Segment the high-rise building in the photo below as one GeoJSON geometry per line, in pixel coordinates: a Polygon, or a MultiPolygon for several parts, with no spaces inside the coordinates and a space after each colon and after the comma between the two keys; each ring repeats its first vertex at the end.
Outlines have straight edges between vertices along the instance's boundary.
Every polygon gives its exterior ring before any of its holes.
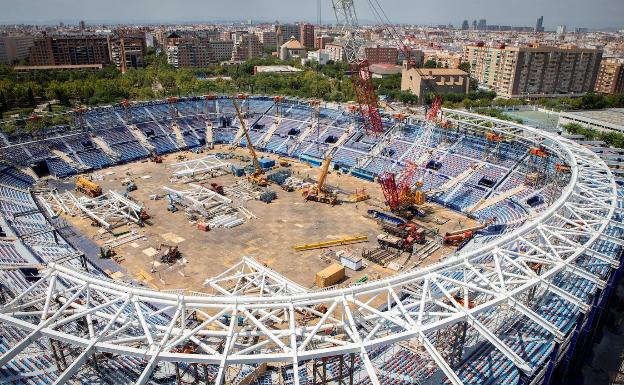
{"type": "Polygon", "coordinates": [[[144,31],[134,31],[130,32],[126,31],[120,31],[112,34],[109,38],[109,50],[112,63],[123,71],[127,70],[129,68],[139,68],[144,66],[144,59],[147,53],[147,45],[144,31]],[[124,62],[122,62],[122,56],[124,56],[124,62]]]}
{"type": "Polygon", "coordinates": [[[326,35],[321,35],[323,36],[317,36],[315,37],[315,41],[314,48],[317,49],[325,49],[326,44],[330,43],[334,41],[334,38],[330,36],[326,35]]]}
{"type": "Polygon", "coordinates": [[[300,36],[299,41],[303,44],[305,48],[314,48],[315,26],[307,23],[302,23],[304,24],[300,24],[300,36]]]}
{"type": "Polygon", "coordinates": [[[204,37],[200,37],[192,35],[181,37],[181,38],[166,48],[166,52],[169,63],[177,68],[190,68],[205,67],[212,64],[230,60],[232,56],[234,45],[233,41],[214,40],[204,37]]]}
{"type": "Polygon", "coordinates": [[[183,39],[178,46],[178,53],[179,67],[183,68],[196,67],[205,67],[216,62],[216,61],[212,53],[211,44],[209,40],[202,38],[189,38],[187,39],[183,39]]]}
{"type": "Polygon", "coordinates": [[[558,25],[556,29],[556,34],[559,36],[561,36],[565,35],[567,31],[567,27],[564,25],[558,25]]]}
{"type": "Polygon", "coordinates": [[[229,60],[231,58],[234,47],[234,44],[232,40],[213,40],[209,43],[211,48],[213,57],[216,62],[220,62],[229,60]]]}
{"type": "Polygon", "coordinates": [[[265,49],[276,49],[277,45],[277,34],[275,30],[262,30],[255,32],[259,39],[265,49]]]}
{"type": "Polygon", "coordinates": [[[478,26],[477,20],[473,20],[472,25],[472,30],[477,30],[477,24],[478,26]]]}
{"type": "Polygon", "coordinates": [[[32,47],[34,43],[34,38],[29,35],[21,35],[17,36],[0,36],[0,64],[11,65],[21,60],[29,57],[29,53],[30,47],[32,47]]]}
{"type": "Polygon", "coordinates": [[[477,26],[477,30],[483,31],[487,30],[487,23],[486,19],[480,19],[477,26]]]}
{"type": "Polygon", "coordinates": [[[583,49],[571,46],[553,47],[541,46],[507,47],[503,45],[496,47],[489,47],[482,44],[465,46],[464,60],[470,64],[472,76],[476,78],[481,85],[495,91],[499,96],[508,97],[523,97],[532,98],[582,95],[594,89],[602,55],[602,50],[596,49],[583,49]]]}
{"type": "Polygon", "coordinates": [[[282,24],[277,26],[276,27],[276,31],[281,31],[278,35],[278,44],[281,46],[285,42],[289,40],[292,36],[297,40],[301,41],[301,31],[299,25],[295,24],[282,24]]]}
{"type": "Polygon", "coordinates": [[[236,62],[239,61],[244,61],[252,58],[261,56],[263,52],[263,47],[257,35],[253,34],[246,34],[241,37],[239,42],[234,47],[232,51],[232,55],[231,60],[236,62]]]}
{"type": "Polygon", "coordinates": [[[596,85],[594,89],[597,92],[608,94],[624,93],[624,60],[612,58],[604,58],[601,62],[597,78],[596,85]]]}
{"type": "Polygon", "coordinates": [[[545,17],[541,16],[537,19],[535,30],[535,32],[544,32],[543,22],[544,18],[545,17]]]}
{"type": "Polygon", "coordinates": [[[81,32],[85,31],[86,27],[86,25],[85,21],[80,21],[79,24],[79,28],[81,32]]]}
{"type": "Polygon", "coordinates": [[[375,47],[367,47],[364,49],[366,58],[370,64],[396,64],[398,60],[398,49],[394,47],[382,47],[379,46],[375,47]]]}
{"type": "Polygon", "coordinates": [[[34,44],[30,50],[30,64],[46,66],[65,65],[106,64],[110,64],[111,62],[109,51],[108,39],[106,35],[98,34],[82,34],[80,35],[47,35],[35,39],[34,44]]]}
{"type": "Polygon", "coordinates": [[[464,30],[469,30],[470,27],[469,22],[468,20],[464,20],[462,24],[462,25],[461,29],[464,30]]]}

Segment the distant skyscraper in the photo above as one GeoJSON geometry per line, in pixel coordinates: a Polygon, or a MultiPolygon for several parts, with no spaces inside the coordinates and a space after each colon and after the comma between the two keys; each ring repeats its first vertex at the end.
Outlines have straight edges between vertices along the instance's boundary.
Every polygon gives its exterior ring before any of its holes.
{"type": "Polygon", "coordinates": [[[535,28],[535,32],[544,32],[543,21],[544,17],[542,16],[540,16],[537,20],[536,26],[535,28]]]}
{"type": "Polygon", "coordinates": [[[559,25],[556,30],[556,34],[560,36],[563,35],[565,35],[567,31],[567,27],[564,25],[559,25]]]}
{"type": "Polygon", "coordinates": [[[472,25],[472,30],[477,30],[477,20],[473,20],[472,25]]]}
{"type": "Polygon", "coordinates": [[[80,21],[79,26],[80,31],[84,31],[86,29],[86,25],[85,21],[80,21]]]}
{"type": "Polygon", "coordinates": [[[478,23],[478,25],[477,29],[480,30],[487,30],[487,23],[486,19],[480,19],[478,23]]]}
{"type": "Polygon", "coordinates": [[[463,30],[468,30],[469,28],[469,22],[468,20],[464,20],[462,24],[461,30],[462,29],[463,30]]]}

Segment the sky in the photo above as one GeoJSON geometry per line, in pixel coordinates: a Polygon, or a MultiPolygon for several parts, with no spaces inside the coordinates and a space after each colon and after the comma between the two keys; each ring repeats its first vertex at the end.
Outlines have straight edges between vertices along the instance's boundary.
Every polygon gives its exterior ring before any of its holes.
{"type": "MultiPolygon", "coordinates": [[[[59,22],[74,23],[80,20],[93,23],[159,23],[233,21],[251,20],[256,21],[306,21],[315,22],[317,18],[317,0],[0,0],[0,24],[32,23],[41,24],[55,24],[59,22]]],[[[369,2],[379,1],[391,22],[400,23],[437,25],[450,23],[458,27],[464,19],[471,20],[485,18],[491,24],[522,26],[534,26],[537,18],[543,14],[546,29],[553,29],[558,25],[566,25],[570,28],[580,27],[597,28],[624,28],[624,0],[426,0],[356,0],[359,18],[363,22],[376,20],[370,10],[369,2]]],[[[330,0],[321,0],[322,17],[323,23],[331,23],[334,19],[330,0]]]]}

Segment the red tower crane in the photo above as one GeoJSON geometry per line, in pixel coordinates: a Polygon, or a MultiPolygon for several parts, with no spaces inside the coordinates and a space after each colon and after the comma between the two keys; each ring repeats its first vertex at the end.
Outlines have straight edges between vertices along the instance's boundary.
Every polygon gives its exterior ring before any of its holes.
{"type": "Polygon", "coordinates": [[[359,110],[362,116],[364,129],[368,134],[379,135],[383,134],[384,128],[378,106],[378,98],[372,80],[372,76],[368,62],[362,53],[363,41],[359,36],[358,31],[359,23],[357,17],[353,0],[332,0],[332,2],[338,25],[342,26],[345,38],[345,42],[344,46],[345,54],[352,76],[355,98],[359,106],[359,110]]]}

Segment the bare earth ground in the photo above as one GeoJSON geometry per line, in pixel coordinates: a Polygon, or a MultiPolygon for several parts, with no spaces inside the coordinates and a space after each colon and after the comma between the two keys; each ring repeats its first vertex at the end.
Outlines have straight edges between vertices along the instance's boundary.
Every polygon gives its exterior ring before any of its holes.
{"type": "MultiPolygon", "coordinates": [[[[187,152],[165,156],[162,165],[146,161],[112,167],[95,173],[103,180],[95,180],[104,190],[125,191],[121,183],[126,178],[132,179],[139,188],[128,195],[143,205],[151,218],[142,230],[134,224],[115,229],[114,233],[138,228],[146,237],[119,247],[115,250],[122,259],[121,264],[132,277],[158,289],[184,289],[202,291],[204,280],[219,274],[246,256],[252,257],[267,264],[271,268],[305,287],[313,287],[316,273],[335,261],[322,255],[328,250],[293,251],[293,246],[327,241],[350,236],[365,235],[369,241],[353,245],[331,248],[335,251],[350,248],[358,257],[364,248],[371,249],[377,247],[376,236],[381,232],[378,223],[366,217],[367,209],[383,209],[383,196],[377,184],[332,172],[328,177],[328,184],[350,192],[364,188],[373,198],[366,202],[341,204],[336,206],[304,201],[300,192],[285,192],[278,186],[270,186],[278,195],[278,199],[269,204],[258,201],[248,201],[243,204],[258,217],[232,229],[217,229],[206,232],[199,231],[187,218],[183,210],[173,213],[167,212],[167,199],[150,200],[149,195],[164,194],[163,185],[183,191],[184,183],[170,181],[171,173],[170,165],[179,161],[178,155],[183,154],[189,159],[204,157],[208,153],[198,154],[187,152]],[[148,248],[157,249],[161,243],[177,245],[188,263],[184,269],[167,269],[164,265],[152,270],[152,258],[148,248]]],[[[471,226],[477,223],[456,212],[434,205],[429,205],[428,210],[431,214],[419,223],[430,230],[441,233],[471,226]]],[[[91,221],[84,218],[68,218],[73,225],[101,245],[113,236],[91,225],[91,221]]],[[[348,279],[343,284],[357,280],[366,274],[371,280],[396,273],[366,260],[368,266],[360,271],[347,270],[348,279]]],[[[320,169],[289,160],[294,176],[317,178],[320,169]]],[[[227,175],[199,180],[224,185],[234,184],[239,178],[227,173],[227,175]]],[[[431,264],[453,251],[451,247],[443,247],[423,261],[423,265],[431,264]]],[[[223,146],[207,153],[232,152],[223,146]]],[[[235,149],[234,154],[247,155],[246,149],[235,149]]],[[[397,262],[401,263],[408,257],[405,253],[397,262]]],[[[239,160],[230,159],[231,163],[242,164],[239,160]]]]}

